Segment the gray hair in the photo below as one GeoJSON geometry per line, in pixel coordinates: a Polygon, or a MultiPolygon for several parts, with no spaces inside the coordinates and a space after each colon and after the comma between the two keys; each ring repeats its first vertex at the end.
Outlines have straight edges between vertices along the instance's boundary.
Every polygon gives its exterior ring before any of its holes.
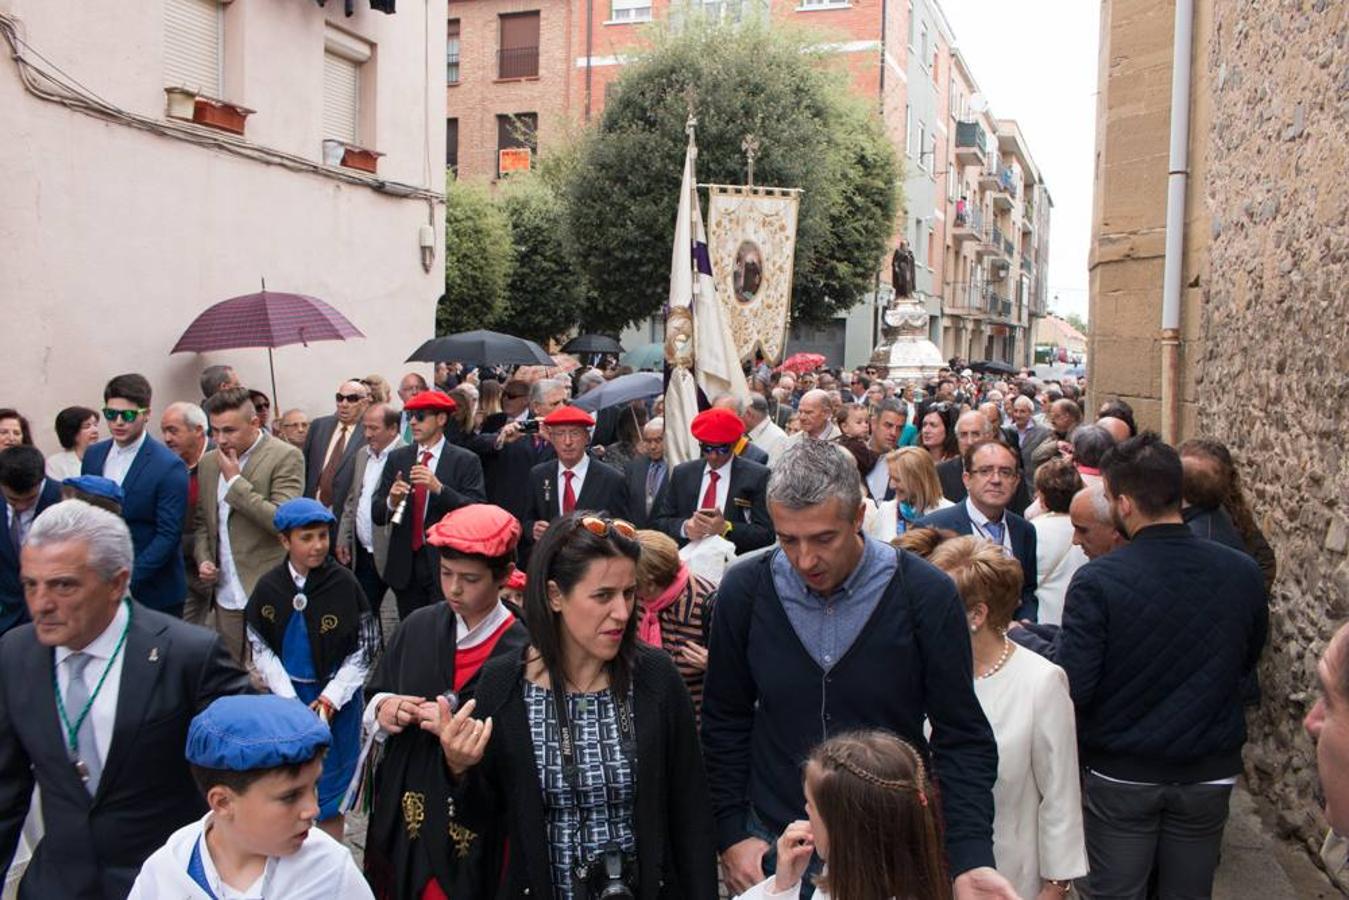
{"type": "Polygon", "coordinates": [[[717,396],[712,402],[712,406],[716,406],[727,402],[731,405],[728,407],[739,416],[742,416],[745,410],[745,403],[742,399],[735,395],[730,393],[724,393],[717,396]]]}
{"type": "Polygon", "coordinates": [[[1103,482],[1088,483],[1078,492],[1087,496],[1093,517],[1102,524],[1108,524],[1113,522],[1113,516],[1108,498],[1106,496],[1103,482]]]}
{"type": "Polygon", "coordinates": [[[821,504],[832,498],[837,498],[849,516],[862,504],[862,487],[860,474],[854,458],[842,447],[832,442],[798,439],[785,449],[772,469],[767,491],[767,501],[797,510],[821,504]]]}
{"type": "Polygon", "coordinates": [[[1105,429],[1096,425],[1078,427],[1071,432],[1070,439],[1073,444],[1074,462],[1094,468],[1098,468],[1105,453],[1116,444],[1114,437],[1105,429]]]}
{"type": "Polygon", "coordinates": [[[884,399],[874,406],[871,414],[873,418],[878,419],[885,413],[896,413],[906,420],[908,414],[906,405],[901,401],[893,397],[889,397],[884,399]]]}
{"type": "Polygon", "coordinates": [[[24,546],[41,547],[75,541],[86,542],[88,549],[88,564],[107,581],[111,581],[122,571],[131,572],[134,556],[130,532],[122,518],[108,511],[76,499],[68,499],[51,506],[37,516],[24,542],[24,546]]]}
{"type": "Polygon", "coordinates": [[[183,401],[178,401],[168,405],[165,410],[165,415],[175,413],[181,416],[186,424],[191,428],[206,430],[209,426],[207,416],[200,406],[194,403],[183,401]]]}
{"type": "Polygon", "coordinates": [[[660,416],[655,416],[646,422],[642,429],[643,437],[649,431],[658,431],[664,434],[665,419],[660,416]]]}
{"type": "Polygon", "coordinates": [[[1025,407],[1034,410],[1034,400],[1023,394],[1017,397],[1014,402],[1014,408],[1021,408],[1025,407]]]}
{"type": "Polygon", "coordinates": [[[213,365],[205,368],[200,375],[199,385],[204,397],[209,398],[220,390],[223,385],[229,381],[234,373],[233,367],[226,365],[213,365]]]}
{"type": "Polygon", "coordinates": [[[769,409],[767,400],[763,395],[755,393],[750,396],[748,403],[748,408],[765,417],[768,415],[769,409]]]}
{"type": "Polygon", "coordinates": [[[530,388],[529,401],[532,404],[544,402],[548,394],[556,390],[565,390],[564,385],[559,380],[553,379],[540,379],[532,384],[530,388]]]}
{"type": "Polygon", "coordinates": [[[577,380],[577,385],[578,393],[583,393],[592,387],[603,384],[606,380],[603,374],[597,370],[592,368],[581,374],[577,380]]]}

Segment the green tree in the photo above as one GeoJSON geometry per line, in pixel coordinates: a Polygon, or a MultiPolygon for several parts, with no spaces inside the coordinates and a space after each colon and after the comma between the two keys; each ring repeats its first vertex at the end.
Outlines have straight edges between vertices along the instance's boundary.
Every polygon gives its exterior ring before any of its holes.
{"type": "Polygon", "coordinates": [[[497,322],[500,329],[541,342],[560,335],[577,324],[586,291],[584,278],[574,264],[565,240],[565,206],[552,185],[537,173],[522,177],[513,176],[498,196],[499,205],[510,224],[515,265],[497,322]]]}
{"type": "Polygon", "coordinates": [[[691,97],[698,121],[698,177],[703,183],[743,184],[746,162],[740,145],[749,132],[761,141],[755,169],[756,184],[801,188],[795,267],[793,318],[818,323],[854,305],[870,289],[887,248],[899,202],[899,171],[894,151],[874,113],[849,95],[846,77],[835,59],[810,48],[822,44],[821,37],[753,24],[736,27],[690,25],[678,33],[657,34],[654,49],[626,68],[608,94],[602,120],[583,139],[568,179],[569,233],[578,262],[592,285],[580,320],[587,329],[611,331],[658,311],[667,299],[670,253],[686,139],[684,127],[691,97]]]}
{"type": "Polygon", "coordinates": [[[1071,312],[1064,316],[1065,321],[1084,335],[1088,334],[1088,323],[1077,312],[1071,312]]]}
{"type": "Polygon", "coordinates": [[[436,329],[439,335],[492,326],[505,306],[515,261],[510,224],[505,214],[491,198],[485,187],[447,178],[446,203],[446,239],[445,294],[437,308],[436,329]]]}

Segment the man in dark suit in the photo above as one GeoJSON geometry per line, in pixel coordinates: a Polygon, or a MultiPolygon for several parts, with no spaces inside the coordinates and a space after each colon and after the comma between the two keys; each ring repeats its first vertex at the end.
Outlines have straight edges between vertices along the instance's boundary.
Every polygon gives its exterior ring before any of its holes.
{"type": "Polygon", "coordinates": [[[366,441],[361,419],[369,403],[369,388],[359,381],[349,380],[340,385],[335,396],[336,414],[315,418],[309,428],[303,449],[306,467],[304,496],[317,499],[339,517],[352,484],[356,457],[366,441]]]}
{"type": "Polygon", "coordinates": [[[644,426],[642,452],[628,462],[625,468],[628,493],[628,519],[639,528],[649,528],[650,514],[655,500],[668,477],[668,465],[665,459],[664,422],[663,417],[654,417],[644,426]]]}
{"type": "Polygon", "coordinates": [[[591,510],[622,517],[628,513],[628,488],[624,474],[614,467],[589,456],[586,451],[595,421],[587,412],[572,406],[562,406],[544,418],[543,425],[556,454],[557,459],[539,463],[530,471],[531,507],[522,525],[531,542],[537,541],[553,520],[577,510],[591,510]]]}
{"type": "Polygon", "coordinates": [[[232,664],[218,636],[137,603],[127,592],[132,570],[132,540],[126,524],[114,514],[71,499],[42,512],[28,533],[22,552],[22,578],[31,622],[0,638],[0,872],[10,867],[35,784],[40,788],[45,834],[37,846],[19,888],[19,897],[100,900],[126,897],[142,864],[175,830],[199,817],[206,809],[190,775],[183,752],[190,718],[218,696],[249,691],[247,675],[232,664]]]}
{"type": "MultiPolygon", "coordinates": [[[[528,473],[539,463],[555,458],[554,448],[537,427],[542,419],[565,402],[566,390],[561,381],[543,378],[527,387],[521,381],[508,382],[503,391],[504,415],[492,422],[485,420],[482,433],[469,439],[464,446],[478,454],[482,462],[488,502],[504,508],[522,522],[528,517],[532,502],[528,473]],[[523,396],[527,396],[527,406],[520,404],[523,396]]],[[[521,550],[531,542],[526,528],[521,543],[521,550]]]]}
{"type": "Polygon", "coordinates": [[[774,533],[766,503],[766,491],[770,470],[764,466],[733,455],[733,448],[744,434],[744,425],[737,415],[725,409],[710,409],[697,415],[691,424],[692,435],[700,442],[703,458],[683,463],[674,468],[652,508],[651,526],[669,535],[682,545],[692,540],[715,534],[724,536],[734,544],[738,555],[772,544],[774,533]]]}
{"type": "Polygon", "coordinates": [[[438,390],[427,390],[411,398],[406,405],[415,443],[390,452],[370,506],[373,526],[391,525],[384,580],[395,592],[400,619],[440,598],[437,553],[425,541],[426,528],[456,508],[486,501],[482,467],[476,455],[445,440],[445,428],[456,407],[454,400],[438,390]]]}
{"type": "Polygon", "coordinates": [[[1052,432],[1047,428],[1034,422],[1034,401],[1022,394],[1013,401],[1012,416],[1017,438],[1016,448],[1022,457],[1022,468],[1029,480],[1033,481],[1035,466],[1033,462],[1033,453],[1046,440],[1052,438],[1052,432]]]}
{"type": "Polygon", "coordinates": [[[48,507],[61,499],[60,484],[45,478],[43,455],[36,447],[20,445],[0,452],[0,489],[5,505],[5,515],[0,520],[0,635],[29,620],[20,581],[20,547],[36,516],[48,507]]]}
{"type": "Polygon", "coordinates": [[[106,477],[120,485],[124,495],[122,514],[130,529],[135,549],[135,562],[131,582],[131,592],[143,605],[177,616],[182,614],[187,588],[181,541],[187,506],[189,478],[185,464],[174,453],[146,433],[151,411],[151,386],[140,374],[124,374],[111,378],[104,390],[104,415],[113,438],[90,446],[83,459],[82,474],[106,477]]]}
{"type": "MultiPolygon", "coordinates": [[[[938,464],[937,471],[944,498],[958,504],[965,500],[968,494],[965,484],[965,451],[979,441],[996,439],[998,435],[987,416],[977,411],[968,411],[958,418],[956,427],[959,455],[938,464]]],[[[1023,470],[1007,509],[1021,516],[1031,502],[1030,490],[1023,470]]],[[[1022,464],[1020,454],[1017,454],[1018,467],[1022,464]]]]}
{"type": "Polygon", "coordinates": [[[919,520],[918,525],[952,530],[959,534],[980,536],[1002,547],[1006,555],[1016,558],[1021,564],[1023,572],[1022,603],[1014,615],[1017,620],[1036,620],[1038,605],[1034,592],[1037,586],[1036,533],[1031,524],[1008,509],[1020,478],[1015,452],[1000,441],[987,439],[975,443],[964,452],[965,470],[962,477],[968,494],[964,502],[933,513],[919,520]]]}

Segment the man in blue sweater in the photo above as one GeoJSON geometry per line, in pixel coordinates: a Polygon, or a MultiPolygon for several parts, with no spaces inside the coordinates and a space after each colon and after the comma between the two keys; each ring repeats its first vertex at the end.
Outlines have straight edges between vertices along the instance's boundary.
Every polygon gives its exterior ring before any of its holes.
{"type": "Polygon", "coordinates": [[[782,452],[768,485],[768,505],[780,548],[733,566],[721,584],[712,625],[702,713],[702,740],[723,862],[731,891],[741,894],[772,870],[770,847],[787,824],[805,816],[800,766],[816,743],[851,729],[884,728],[902,736],[930,758],[940,791],[948,860],[957,899],[1016,896],[1010,885],[992,868],[993,787],[998,769],[995,739],[973,691],[971,652],[964,606],[949,578],[921,558],[861,536],[862,488],[856,465],[845,451],[833,443],[801,440],[782,452]],[[924,718],[932,724],[931,747],[924,738],[924,718]]]}
{"type": "Polygon", "coordinates": [[[1117,524],[1131,542],[1091,561],[1076,573],[1066,595],[1062,628],[1049,645],[1036,647],[1067,671],[1076,710],[1084,783],[1085,828],[1090,867],[1088,896],[1106,898],[1143,898],[1155,864],[1159,897],[1208,897],[1211,891],[1233,783],[1242,770],[1241,749],[1246,737],[1242,698],[1243,684],[1257,663],[1266,638],[1269,611],[1261,571],[1250,556],[1193,534],[1181,513],[1183,471],[1179,456],[1154,433],[1145,433],[1110,448],[1101,463],[1105,492],[1117,524]]]}

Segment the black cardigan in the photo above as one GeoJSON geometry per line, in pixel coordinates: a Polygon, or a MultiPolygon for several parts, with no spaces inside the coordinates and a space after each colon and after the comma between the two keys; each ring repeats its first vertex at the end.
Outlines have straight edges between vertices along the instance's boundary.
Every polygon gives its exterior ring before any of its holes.
{"type": "MultiPolygon", "coordinates": [[[[714,900],[718,895],[714,826],[691,700],[673,661],[662,651],[643,646],[638,649],[632,673],[637,752],[634,822],[639,874],[636,897],[646,900],[714,900]]],[[[543,799],[523,696],[524,655],[491,659],[480,671],[475,717],[493,719],[493,732],[483,760],[461,782],[454,800],[453,821],[477,835],[471,859],[461,866],[454,896],[481,898],[554,897],[543,799]]]]}

